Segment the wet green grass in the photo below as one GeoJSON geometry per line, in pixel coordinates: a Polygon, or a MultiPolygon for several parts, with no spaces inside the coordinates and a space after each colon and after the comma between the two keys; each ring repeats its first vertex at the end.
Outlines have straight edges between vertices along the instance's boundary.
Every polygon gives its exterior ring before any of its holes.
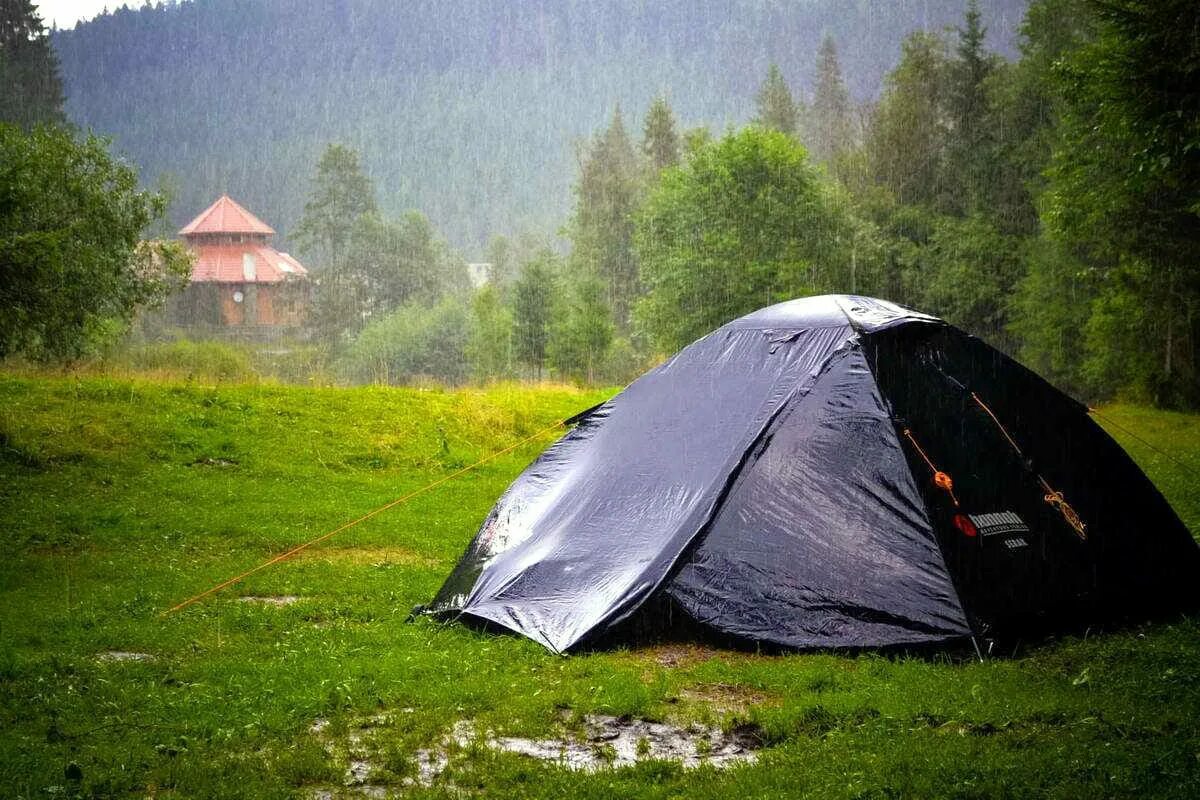
{"type": "MultiPolygon", "coordinates": [[[[407,795],[529,797],[1172,797],[1200,796],[1200,622],[1187,619],[1037,645],[1016,658],[977,663],[957,653],[927,658],[820,655],[768,656],[671,645],[557,658],[530,641],[406,619],[411,606],[429,600],[494,500],[541,445],[532,444],[175,615],[160,614],[177,601],[596,402],[602,393],[508,387],[469,391],[219,386],[0,375],[0,797],[305,797],[314,787],[339,785],[346,764],[308,730],[315,719],[329,719],[329,741],[375,713],[389,714],[373,780],[407,795]],[[564,706],[573,712],[756,723],[768,745],[757,764],[719,772],[657,763],[582,775],[477,747],[460,752],[432,788],[406,786],[416,751],[440,739],[457,719],[515,736],[553,733],[564,706]],[[298,603],[279,608],[237,601],[239,595],[298,595],[298,603]],[[111,650],[148,653],[152,662],[104,662],[96,656],[111,650]]],[[[1195,469],[1200,463],[1200,417],[1109,406],[1106,416],[1195,469]]],[[[1127,434],[1113,430],[1196,530],[1200,521],[1200,486],[1180,468],[1127,434]]]]}

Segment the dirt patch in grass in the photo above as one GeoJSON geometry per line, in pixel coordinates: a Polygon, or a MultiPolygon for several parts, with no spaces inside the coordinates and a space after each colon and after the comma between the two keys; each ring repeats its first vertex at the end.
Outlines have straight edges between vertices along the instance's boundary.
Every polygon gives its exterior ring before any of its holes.
{"type": "Polygon", "coordinates": [[[685,668],[694,666],[715,658],[725,659],[730,657],[731,653],[710,646],[694,643],[671,643],[647,647],[636,651],[635,655],[641,659],[652,662],[658,666],[674,668],[685,668]]]}
{"type": "Polygon", "coordinates": [[[331,547],[312,551],[307,557],[314,560],[324,560],[330,563],[346,564],[356,566],[394,565],[413,566],[436,566],[439,562],[409,548],[398,546],[364,546],[362,547],[331,547]]]}
{"type": "Polygon", "coordinates": [[[782,704],[782,698],[764,691],[726,683],[705,683],[683,688],[678,693],[678,699],[687,703],[701,705],[721,713],[745,714],[752,706],[770,705],[775,706],[782,704]]]}

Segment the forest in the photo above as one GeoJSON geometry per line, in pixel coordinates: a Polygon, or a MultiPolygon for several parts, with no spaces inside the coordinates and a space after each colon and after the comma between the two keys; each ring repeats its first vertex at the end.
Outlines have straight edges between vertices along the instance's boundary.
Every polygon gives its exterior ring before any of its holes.
{"type": "MultiPolygon", "coordinates": [[[[981,6],[969,1],[953,24],[901,34],[897,61],[883,74],[878,96],[857,99],[871,72],[859,62],[854,82],[843,65],[845,45],[831,24],[803,59],[767,64],[742,98],[753,110],[742,124],[734,102],[696,123],[695,105],[682,123],[674,87],[645,85],[649,99],[637,107],[604,102],[605,77],[591,82],[590,108],[607,116],[578,148],[556,237],[537,225],[523,229],[514,208],[504,235],[492,231],[481,251],[492,278],[478,290],[466,279],[465,258],[426,210],[395,211],[394,175],[368,170],[372,149],[329,140],[295,179],[302,207],[287,236],[317,276],[309,334],[321,360],[340,380],[400,383],[429,378],[454,382],[518,377],[609,384],[624,381],[722,323],[769,303],[810,294],[849,292],[883,297],[936,314],[996,345],[1081,399],[1121,398],[1183,409],[1200,404],[1196,357],[1200,284],[1194,256],[1200,232],[1200,77],[1194,36],[1197,9],[1185,2],[1035,0],[1025,11],[1011,58],[992,46],[981,6]]],[[[5,353],[62,357],[96,350],[125,330],[104,320],[138,318],[131,308],[167,294],[176,255],[163,240],[151,256],[158,286],[91,317],[77,314],[77,347],[61,332],[35,336],[33,306],[4,320],[5,353]]],[[[89,26],[100,32],[205,13],[206,2],[117,13],[39,42],[58,41],[66,64],[89,26]]],[[[467,16],[491,30],[495,50],[476,57],[505,60],[519,73],[524,58],[545,68],[550,52],[495,33],[531,30],[481,10],[467,16]]],[[[9,169],[36,169],[38,141],[55,137],[41,126],[28,135],[10,125],[3,138],[9,169]]],[[[166,198],[179,191],[161,177],[153,189],[127,189],[148,207],[138,222],[169,232],[166,198]]],[[[594,28],[558,24],[554,31],[600,42],[621,41],[619,20],[597,12],[594,28]]],[[[658,25],[633,26],[636,49],[686,51],[658,25]]],[[[197,101],[187,106],[232,123],[249,119],[197,101]]],[[[383,45],[368,38],[356,59],[385,58],[383,45]]],[[[474,141],[468,130],[428,137],[428,143],[474,141]]],[[[360,25],[367,6],[343,4],[347,25],[360,25]]],[[[395,57],[429,65],[437,55],[417,49],[395,57]]],[[[155,325],[133,325],[143,338],[173,336],[155,325]]],[[[451,48],[443,66],[476,69],[451,48]]],[[[43,103],[49,117],[64,117],[60,95],[43,103]]],[[[428,46],[435,34],[414,29],[411,40],[428,46]]],[[[542,21],[573,9],[547,4],[542,21]]],[[[170,131],[156,126],[154,136],[170,143],[170,131]]],[[[17,259],[53,258],[38,250],[17,259]]]]}

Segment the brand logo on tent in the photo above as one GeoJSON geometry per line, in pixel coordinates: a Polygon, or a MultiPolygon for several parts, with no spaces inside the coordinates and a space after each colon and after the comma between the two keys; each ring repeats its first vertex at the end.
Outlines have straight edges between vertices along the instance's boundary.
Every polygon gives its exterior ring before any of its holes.
{"type": "Polygon", "coordinates": [[[968,515],[979,535],[985,537],[997,535],[1026,534],[1031,530],[1015,512],[996,512],[984,514],[968,515]]]}

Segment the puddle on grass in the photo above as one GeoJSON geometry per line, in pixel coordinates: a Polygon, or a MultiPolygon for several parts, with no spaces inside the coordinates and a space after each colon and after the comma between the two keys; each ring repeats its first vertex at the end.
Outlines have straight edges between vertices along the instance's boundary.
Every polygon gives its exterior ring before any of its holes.
{"type": "Polygon", "coordinates": [[[107,663],[122,662],[147,662],[155,660],[155,656],[148,653],[129,651],[106,651],[98,654],[96,657],[98,661],[107,663]]]}
{"type": "Polygon", "coordinates": [[[251,603],[279,607],[288,606],[300,601],[301,597],[294,595],[282,595],[278,596],[241,596],[236,599],[240,602],[251,603]]]}
{"type": "MultiPolygon", "coordinates": [[[[404,779],[398,787],[373,783],[376,753],[386,738],[390,717],[380,714],[358,724],[340,742],[329,735],[330,721],[319,718],[309,727],[331,757],[345,759],[346,767],[341,787],[316,787],[310,791],[311,800],[326,800],[343,795],[382,797],[404,786],[432,787],[443,774],[454,751],[475,746],[521,755],[574,770],[590,771],[631,766],[643,760],[667,760],[692,768],[705,764],[718,768],[755,761],[762,743],[757,727],[743,724],[726,731],[719,727],[694,724],[683,726],[628,717],[585,715],[573,731],[564,730],[561,736],[541,739],[499,736],[490,731],[480,733],[470,720],[459,720],[436,744],[414,752],[415,774],[404,779]]],[[[564,711],[562,721],[570,719],[570,711],[564,711]]]]}
{"type": "Polygon", "coordinates": [[[488,738],[485,743],[490,747],[560,764],[571,769],[591,771],[607,767],[625,767],[647,759],[674,761],[687,768],[707,764],[720,768],[741,762],[753,762],[762,743],[756,728],[749,726],[737,726],[727,732],[718,727],[693,724],[685,727],[624,717],[589,715],[583,718],[584,734],[579,740],[565,737],[539,740],[509,737],[488,738]]]}

